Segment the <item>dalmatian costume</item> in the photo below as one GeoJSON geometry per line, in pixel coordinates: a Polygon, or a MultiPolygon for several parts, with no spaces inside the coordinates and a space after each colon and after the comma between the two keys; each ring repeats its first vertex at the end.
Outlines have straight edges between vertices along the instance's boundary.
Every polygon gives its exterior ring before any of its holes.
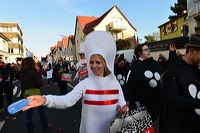
{"type": "Polygon", "coordinates": [[[195,66],[188,65],[185,61],[181,59],[176,62],[172,65],[168,69],[163,76],[164,93],[166,101],[166,107],[165,114],[166,118],[165,125],[168,125],[169,130],[173,131],[173,133],[179,132],[184,133],[189,133],[199,132],[200,130],[200,125],[199,127],[200,119],[200,74],[198,68],[193,67],[195,66]]]}
{"type": "Polygon", "coordinates": [[[63,96],[54,96],[50,95],[46,96],[47,100],[47,107],[61,108],[59,109],[67,108],[73,105],[82,97],[82,112],[80,129],[80,133],[109,133],[109,128],[113,119],[115,118],[117,105],[124,106],[126,103],[119,83],[116,79],[113,73],[114,65],[114,60],[116,52],[116,46],[113,37],[109,33],[101,31],[96,31],[91,33],[86,37],[85,42],[85,47],[84,52],[86,56],[87,64],[90,67],[89,60],[93,54],[99,54],[103,56],[105,60],[109,70],[111,71],[111,74],[105,77],[100,77],[94,75],[89,67],[88,68],[89,77],[78,83],[78,85],[69,93],[63,96]]]}
{"type": "Polygon", "coordinates": [[[151,58],[141,61],[142,60],[137,60],[133,63],[130,75],[128,79],[127,86],[127,90],[128,96],[127,100],[129,101],[129,106],[131,110],[132,110],[138,107],[139,106],[146,106],[147,109],[151,116],[153,121],[158,117],[159,110],[160,104],[160,93],[161,89],[160,80],[160,75],[162,74],[162,70],[158,62],[156,62],[151,56],[151,58]]]}

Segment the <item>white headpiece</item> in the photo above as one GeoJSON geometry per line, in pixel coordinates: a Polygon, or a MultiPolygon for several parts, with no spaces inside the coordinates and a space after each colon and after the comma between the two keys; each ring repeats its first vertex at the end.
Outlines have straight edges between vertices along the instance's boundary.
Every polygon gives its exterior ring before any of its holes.
{"type": "Polygon", "coordinates": [[[33,53],[31,51],[27,51],[26,54],[27,57],[33,57],[33,53]]]}
{"type": "MultiPolygon", "coordinates": [[[[107,32],[103,31],[95,31],[93,32],[92,32],[86,36],[85,43],[84,52],[86,57],[87,63],[87,65],[90,66],[89,61],[90,61],[90,57],[94,54],[99,54],[103,56],[106,62],[108,68],[111,72],[113,75],[114,67],[114,61],[116,53],[116,44],[114,39],[112,35],[107,32]]],[[[90,76],[92,72],[90,68],[90,67],[88,67],[88,71],[90,76]]]]}

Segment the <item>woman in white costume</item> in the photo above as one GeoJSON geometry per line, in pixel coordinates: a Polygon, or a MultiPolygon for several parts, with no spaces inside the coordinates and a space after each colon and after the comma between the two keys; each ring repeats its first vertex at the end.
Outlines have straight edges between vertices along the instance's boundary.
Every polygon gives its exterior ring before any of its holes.
{"type": "Polygon", "coordinates": [[[85,42],[85,48],[84,50],[86,57],[89,74],[88,78],[78,83],[71,92],[63,96],[55,96],[51,95],[41,96],[33,96],[27,97],[30,101],[29,105],[22,110],[26,110],[33,107],[37,107],[43,105],[45,105],[50,108],[64,109],[72,106],[82,97],[82,113],[81,118],[80,133],[108,133],[112,121],[115,117],[117,112],[121,113],[125,113],[127,111],[127,107],[120,85],[116,79],[113,72],[114,68],[114,60],[116,52],[116,47],[115,42],[113,38],[109,33],[101,31],[96,31],[91,33],[86,37],[85,42]]]}

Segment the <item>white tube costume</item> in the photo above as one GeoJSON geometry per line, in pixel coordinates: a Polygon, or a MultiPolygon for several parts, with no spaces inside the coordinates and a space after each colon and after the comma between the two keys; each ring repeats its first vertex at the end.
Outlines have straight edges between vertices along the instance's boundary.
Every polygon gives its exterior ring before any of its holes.
{"type": "Polygon", "coordinates": [[[87,63],[87,67],[91,65],[89,63],[90,57],[94,54],[99,54],[103,56],[106,62],[107,66],[111,72],[111,74],[105,77],[100,77],[94,75],[89,67],[88,68],[89,74],[88,78],[80,82],[75,87],[71,92],[63,96],[57,96],[47,95],[46,97],[47,101],[46,104],[48,107],[52,107],[62,109],[67,108],[73,105],[82,97],[82,112],[80,129],[80,133],[109,133],[109,128],[113,119],[115,118],[117,105],[122,106],[126,104],[121,88],[113,73],[114,67],[114,60],[116,52],[116,46],[115,42],[113,38],[109,33],[101,31],[96,31],[89,34],[86,38],[85,43],[85,47],[84,51],[86,56],[87,63]]]}

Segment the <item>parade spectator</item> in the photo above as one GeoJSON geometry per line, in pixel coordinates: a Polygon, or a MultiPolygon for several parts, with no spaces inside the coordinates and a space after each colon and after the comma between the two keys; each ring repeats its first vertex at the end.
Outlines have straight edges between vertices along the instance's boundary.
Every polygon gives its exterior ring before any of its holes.
{"type": "Polygon", "coordinates": [[[62,80],[62,74],[70,72],[69,71],[68,66],[64,63],[62,58],[60,57],[58,60],[58,62],[55,67],[54,70],[53,74],[54,76],[55,81],[57,82],[60,89],[60,94],[63,95],[67,94],[68,92],[68,86],[67,88],[68,81],[64,80],[62,80]]]}
{"type": "Polygon", "coordinates": [[[18,68],[16,64],[12,63],[11,66],[12,70],[13,68],[14,77],[13,81],[16,81],[18,79],[19,75],[19,73],[18,68]]]}
{"type": "MultiPolygon", "coordinates": [[[[42,78],[38,71],[37,70],[35,66],[35,63],[32,57],[28,57],[24,59],[23,59],[21,64],[20,71],[20,78],[19,78],[21,85],[23,97],[25,98],[31,95],[41,95],[41,90],[40,90],[42,86],[42,78]]],[[[26,120],[27,132],[30,133],[36,132],[34,130],[34,126],[32,118],[33,116],[33,109],[29,109],[31,110],[27,110],[26,115],[26,120]]],[[[44,107],[42,106],[41,106],[37,108],[38,111],[40,116],[40,120],[42,125],[43,130],[45,130],[48,128],[48,124],[46,116],[44,107]]]]}
{"type": "Polygon", "coordinates": [[[80,45],[80,49],[79,53],[80,59],[76,64],[76,68],[77,72],[74,78],[74,80],[78,79],[80,81],[85,79],[88,75],[87,67],[87,63],[85,58],[84,49],[85,44],[82,42],[80,45]]]}
{"type": "Polygon", "coordinates": [[[159,112],[160,108],[160,96],[161,88],[160,81],[160,77],[162,73],[162,69],[159,63],[153,59],[150,54],[150,50],[146,44],[139,44],[135,49],[135,54],[137,58],[137,60],[133,62],[130,75],[126,86],[127,87],[128,95],[129,106],[130,110],[136,109],[138,106],[143,107],[141,106],[146,106],[147,110],[150,114],[155,125],[154,125],[156,129],[157,130],[159,112]]]}
{"type": "Polygon", "coordinates": [[[167,62],[167,60],[162,53],[160,53],[158,59],[158,64],[159,62],[163,70],[165,69],[167,62]]]}
{"type": "Polygon", "coordinates": [[[46,78],[47,76],[47,71],[49,66],[48,66],[46,57],[42,57],[41,62],[42,70],[42,74],[43,78],[46,78]]]}
{"type": "Polygon", "coordinates": [[[6,66],[5,73],[5,88],[4,93],[6,94],[7,104],[8,105],[10,105],[13,101],[13,92],[14,84],[13,86],[14,74],[14,70],[12,68],[10,63],[9,62],[6,66]]]}
{"type": "Polygon", "coordinates": [[[82,97],[82,115],[80,129],[79,133],[108,133],[110,125],[115,116],[117,112],[123,113],[127,111],[127,106],[125,101],[123,95],[121,88],[113,73],[114,65],[114,59],[116,51],[116,46],[115,42],[113,38],[109,33],[101,31],[96,31],[89,34],[86,38],[85,45],[86,45],[85,50],[86,57],[88,68],[89,74],[88,78],[78,83],[73,90],[69,93],[63,96],[55,96],[51,95],[43,96],[32,96],[27,98],[31,101],[28,106],[23,109],[25,110],[34,107],[45,105],[51,107],[62,109],[67,108],[74,105],[82,97]],[[100,44],[102,45],[95,45],[100,44]]]}
{"type": "Polygon", "coordinates": [[[50,58],[48,56],[47,58],[47,62],[48,68],[46,69],[47,75],[48,85],[53,83],[53,77],[52,79],[53,71],[52,62],[50,58]]]}
{"type": "Polygon", "coordinates": [[[5,85],[4,87],[5,81],[5,66],[3,61],[2,60],[1,58],[0,61],[0,113],[4,112],[3,106],[4,102],[4,100],[3,95],[4,91],[5,87],[4,89],[5,85]]]}
{"type": "Polygon", "coordinates": [[[166,65],[165,69],[177,60],[178,58],[176,51],[177,49],[175,45],[176,44],[170,44],[169,47],[169,55],[166,65]]]}
{"type": "Polygon", "coordinates": [[[163,120],[165,121],[163,125],[165,125],[165,129],[163,130],[167,133],[195,133],[199,131],[200,129],[199,122],[200,124],[200,115],[199,111],[200,103],[200,75],[198,67],[198,65],[200,62],[200,34],[193,34],[190,38],[189,43],[186,48],[186,50],[185,55],[181,58],[183,59],[178,60],[170,66],[164,74],[162,78],[163,85],[164,89],[163,96],[165,99],[165,103],[166,103],[164,111],[165,116],[163,120]]]}
{"type": "Polygon", "coordinates": [[[158,63],[160,63],[160,64],[163,69],[163,71],[167,69],[168,67],[169,66],[174,62],[179,59],[183,57],[182,56],[178,50],[177,52],[177,49],[175,45],[176,44],[170,44],[169,47],[169,54],[168,59],[165,58],[162,53],[159,54],[158,63]]]}
{"type": "Polygon", "coordinates": [[[127,94],[128,96],[127,91],[125,85],[126,81],[127,83],[127,78],[129,70],[130,70],[130,69],[128,61],[127,63],[123,56],[119,56],[116,60],[116,62],[114,66],[114,73],[122,88],[124,95],[125,99],[127,99],[127,94]]]}
{"type": "Polygon", "coordinates": [[[178,51],[176,52],[178,59],[181,59],[183,56],[180,51],[178,51]]]}

